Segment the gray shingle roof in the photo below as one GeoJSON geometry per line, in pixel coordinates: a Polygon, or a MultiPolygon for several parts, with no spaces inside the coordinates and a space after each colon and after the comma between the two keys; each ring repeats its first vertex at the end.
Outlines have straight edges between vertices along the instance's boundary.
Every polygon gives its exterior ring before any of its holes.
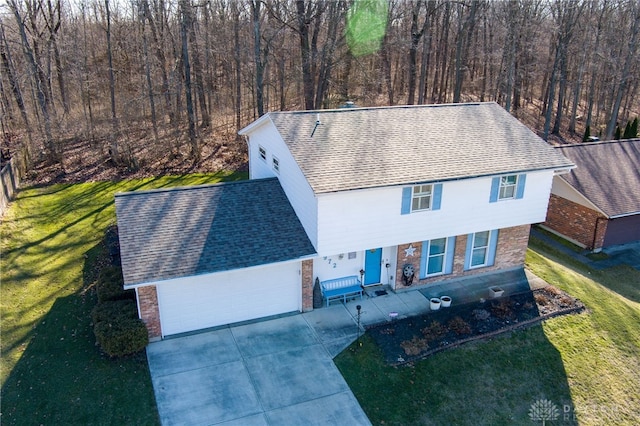
{"type": "Polygon", "coordinates": [[[556,149],[575,163],[578,167],[562,177],[566,182],[582,194],[610,217],[640,212],[640,139],[612,141],[559,146],[556,149]]]}
{"type": "Polygon", "coordinates": [[[125,285],[130,285],[159,280],[237,269],[306,257],[316,253],[277,179],[270,178],[210,185],[116,194],[115,201],[125,285]]]}
{"type": "Polygon", "coordinates": [[[461,104],[344,109],[294,112],[274,112],[267,114],[282,136],[315,193],[464,178],[513,172],[569,167],[573,164],[496,103],[461,104]],[[321,121],[314,131],[317,118],[321,121]]]}

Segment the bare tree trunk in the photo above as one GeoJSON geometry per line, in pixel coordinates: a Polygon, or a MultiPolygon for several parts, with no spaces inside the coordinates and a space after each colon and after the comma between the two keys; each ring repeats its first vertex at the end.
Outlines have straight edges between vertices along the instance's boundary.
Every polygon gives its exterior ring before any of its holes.
{"type": "Polygon", "coordinates": [[[240,13],[237,7],[237,2],[234,2],[234,20],[233,24],[234,42],[234,51],[235,73],[235,87],[236,91],[235,96],[235,105],[236,129],[240,131],[241,125],[241,116],[242,88],[241,67],[242,67],[240,39],[240,13]]]}
{"type": "Polygon", "coordinates": [[[312,69],[312,64],[313,60],[309,36],[310,20],[310,14],[311,4],[306,5],[305,0],[296,0],[296,6],[298,26],[298,31],[301,53],[303,80],[303,96],[306,111],[314,109],[314,100],[315,98],[312,69]]]}
{"type": "Polygon", "coordinates": [[[151,75],[148,51],[148,45],[146,33],[145,22],[143,13],[139,13],[142,38],[143,55],[145,70],[145,74],[151,115],[152,127],[156,144],[158,144],[159,140],[156,111],[153,86],[151,75]]]}
{"type": "Polygon", "coordinates": [[[15,0],[9,0],[9,5],[15,17],[23,46],[23,51],[28,64],[30,65],[32,73],[32,77],[35,82],[37,100],[44,120],[44,127],[45,145],[49,158],[55,162],[60,162],[60,156],[52,136],[49,108],[49,104],[47,103],[46,90],[40,77],[41,75],[40,68],[35,58],[28,41],[23,20],[15,0]]]}
{"type": "Polygon", "coordinates": [[[640,5],[636,4],[634,12],[634,18],[631,31],[631,37],[628,44],[627,54],[625,60],[615,99],[611,111],[610,118],[605,131],[606,139],[612,139],[616,125],[621,102],[629,81],[632,62],[636,54],[638,42],[638,36],[640,32],[640,5]]]}
{"type": "Polygon", "coordinates": [[[263,55],[262,41],[261,20],[261,0],[251,0],[250,2],[253,24],[254,46],[255,83],[255,97],[258,117],[264,115],[264,74],[269,46],[265,46],[265,50],[263,55]]]}
{"type": "Polygon", "coordinates": [[[2,66],[4,74],[7,76],[14,98],[19,110],[26,129],[31,136],[31,128],[28,117],[22,94],[20,87],[18,83],[11,58],[11,53],[4,32],[4,24],[0,18],[0,57],[2,61],[2,66]]]}
{"type": "Polygon", "coordinates": [[[115,80],[113,68],[113,64],[111,40],[111,21],[109,4],[109,0],[105,0],[106,26],[107,52],[108,64],[109,86],[111,110],[111,114],[112,134],[110,138],[111,142],[110,147],[110,156],[115,163],[119,163],[120,157],[118,143],[118,125],[116,112],[115,89],[115,80]]]}
{"type": "Polygon", "coordinates": [[[188,119],[188,134],[191,147],[191,156],[195,163],[200,162],[200,151],[195,128],[195,116],[192,97],[191,74],[189,54],[188,43],[188,38],[189,12],[187,8],[189,8],[188,0],[180,0],[181,24],[181,35],[182,59],[184,74],[186,103],[188,119]]]}
{"type": "Polygon", "coordinates": [[[206,101],[206,97],[204,91],[204,87],[203,74],[199,51],[199,48],[195,30],[195,19],[190,4],[187,11],[189,42],[190,47],[191,45],[192,55],[193,74],[195,82],[195,92],[197,96],[200,109],[201,120],[200,127],[202,128],[206,128],[210,126],[211,122],[209,110],[206,101]]]}
{"type": "Polygon", "coordinates": [[[470,11],[469,15],[460,29],[458,36],[458,41],[456,46],[455,75],[453,100],[454,104],[460,102],[462,86],[465,72],[467,65],[467,60],[469,48],[475,25],[475,17],[479,1],[472,1],[470,7],[470,11]]]}

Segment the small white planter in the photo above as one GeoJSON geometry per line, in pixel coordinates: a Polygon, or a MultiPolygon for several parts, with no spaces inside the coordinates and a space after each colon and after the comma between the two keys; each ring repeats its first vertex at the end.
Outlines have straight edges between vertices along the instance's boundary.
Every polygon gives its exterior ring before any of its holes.
{"type": "Polygon", "coordinates": [[[438,298],[431,298],[430,301],[430,309],[433,310],[437,310],[440,308],[441,304],[441,300],[438,298]]]}
{"type": "Polygon", "coordinates": [[[439,299],[441,300],[441,306],[446,308],[451,306],[452,301],[451,297],[447,296],[443,296],[439,299]]]}
{"type": "Polygon", "coordinates": [[[498,298],[502,296],[504,292],[504,290],[499,287],[492,287],[490,288],[489,289],[490,297],[493,298],[498,298]]]}

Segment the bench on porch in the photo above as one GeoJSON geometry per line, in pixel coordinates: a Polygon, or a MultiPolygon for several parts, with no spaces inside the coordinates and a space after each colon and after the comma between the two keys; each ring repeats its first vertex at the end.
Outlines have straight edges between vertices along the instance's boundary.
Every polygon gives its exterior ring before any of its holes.
{"type": "Polygon", "coordinates": [[[330,299],[342,298],[344,304],[348,296],[354,296],[359,294],[362,300],[362,289],[360,279],[356,276],[347,276],[329,280],[321,281],[320,284],[323,296],[326,301],[326,305],[329,306],[330,299]]]}

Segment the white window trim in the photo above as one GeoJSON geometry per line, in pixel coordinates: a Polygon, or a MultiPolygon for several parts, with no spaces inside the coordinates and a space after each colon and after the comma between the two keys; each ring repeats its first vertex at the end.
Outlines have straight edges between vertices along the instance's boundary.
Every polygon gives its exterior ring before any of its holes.
{"type": "Polygon", "coordinates": [[[415,185],[412,187],[411,200],[410,212],[428,211],[432,209],[434,194],[434,184],[425,184],[423,185],[415,185]],[[414,209],[413,205],[415,199],[421,199],[429,196],[429,205],[427,208],[419,209],[414,209]],[[430,187],[429,193],[421,192],[417,193],[415,192],[416,188],[421,188],[426,186],[430,187]]]}
{"type": "Polygon", "coordinates": [[[442,256],[442,270],[439,272],[429,273],[428,270],[429,264],[429,260],[432,256],[430,254],[431,246],[433,240],[429,240],[428,244],[427,251],[425,266],[426,270],[425,277],[433,277],[441,275],[444,275],[447,268],[446,262],[447,258],[448,242],[448,238],[444,237],[445,243],[444,248],[444,252],[435,256],[442,256]]]}
{"type": "Polygon", "coordinates": [[[272,167],[275,172],[279,174],[280,172],[280,164],[279,160],[276,156],[272,156],[272,167]]]}
{"type": "Polygon", "coordinates": [[[498,201],[516,199],[517,195],[519,175],[517,174],[513,174],[500,177],[500,183],[498,189],[498,201]],[[508,187],[512,187],[512,196],[503,196],[503,190],[508,187]],[[515,180],[513,184],[505,184],[505,180],[511,177],[515,177],[515,180]]]}
{"type": "Polygon", "coordinates": [[[258,147],[259,153],[260,158],[264,161],[266,162],[267,160],[267,152],[265,148],[259,145],[258,147]]]}
{"type": "Polygon", "coordinates": [[[488,266],[487,263],[489,257],[489,253],[491,245],[491,231],[482,231],[480,232],[473,233],[473,239],[471,247],[471,251],[469,254],[470,258],[469,261],[469,269],[482,268],[488,266]],[[485,249],[484,260],[482,264],[474,265],[473,266],[474,250],[483,248],[485,249]],[[487,246],[483,246],[475,247],[476,235],[482,232],[488,232],[487,242],[487,246]]]}

